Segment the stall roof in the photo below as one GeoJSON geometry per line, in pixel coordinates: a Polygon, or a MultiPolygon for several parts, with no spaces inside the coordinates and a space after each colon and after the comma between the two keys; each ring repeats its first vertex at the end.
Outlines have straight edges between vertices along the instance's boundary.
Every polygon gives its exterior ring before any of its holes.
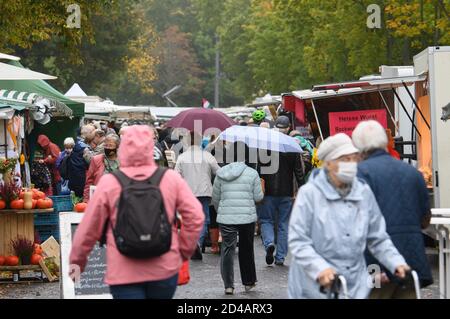
{"type": "Polygon", "coordinates": [[[11,60],[15,61],[19,61],[20,59],[20,57],[15,56],[2,53],[0,53],[0,59],[11,60]]]}
{"type": "Polygon", "coordinates": [[[419,76],[410,76],[391,78],[386,78],[367,80],[329,84],[319,85],[314,86],[312,90],[305,90],[293,91],[292,94],[296,97],[303,100],[327,98],[332,97],[357,94],[367,92],[391,89],[403,86],[403,84],[410,85],[417,82],[426,81],[426,75],[421,75],[419,76]]]}
{"type": "MultiPolygon", "coordinates": [[[[52,100],[55,100],[69,107],[72,111],[74,116],[84,116],[84,104],[72,100],[66,97],[43,80],[0,80],[0,89],[11,90],[21,92],[30,92],[35,93],[40,96],[45,97],[52,100]]],[[[23,67],[19,62],[15,61],[10,61],[9,64],[19,67],[23,67]]]]}
{"type": "Polygon", "coordinates": [[[11,108],[15,110],[20,111],[27,109],[33,108],[33,106],[31,104],[18,102],[19,101],[13,101],[2,99],[0,99],[0,109],[7,108],[11,108]]]}
{"type": "Polygon", "coordinates": [[[0,80],[47,80],[56,79],[57,77],[37,72],[23,68],[12,65],[5,63],[0,62],[0,80]]]}

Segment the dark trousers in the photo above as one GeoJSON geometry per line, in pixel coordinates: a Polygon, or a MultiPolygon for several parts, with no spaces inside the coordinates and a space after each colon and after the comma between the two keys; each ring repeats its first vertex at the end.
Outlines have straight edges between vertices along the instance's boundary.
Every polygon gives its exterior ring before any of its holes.
{"type": "Polygon", "coordinates": [[[237,241],[237,237],[239,234],[239,254],[238,254],[241,277],[243,285],[253,285],[257,282],[256,274],[254,252],[254,239],[255,223],[250,224],[234,225],[229,225],[221,224],[219,225],[222,236],[221,263],[221,273],[225,288],[234,288],[234,258],[237,241]]]}
{"type": "Polygon", "coordinates": [[[110,291],[114,299],[172,299],[175,293],[177,287],[178,279],[178,273],[176,275],[164,280],[147,282],[140,283],[134,284],[122,285],[118,285],[110,286],[110,291]]]}

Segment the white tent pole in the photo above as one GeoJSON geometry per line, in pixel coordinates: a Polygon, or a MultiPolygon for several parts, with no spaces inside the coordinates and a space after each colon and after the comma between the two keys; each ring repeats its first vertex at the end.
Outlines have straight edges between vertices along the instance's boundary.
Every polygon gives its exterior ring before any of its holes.
{"type": "Polygon", "coordinates": [[[399,128],[389,108],[386,101],[385,100],[383,94],[382,95],[381,91],[378,91],[383,102],[390,116],[391,120],[392,121],[394,125],[396,130],[395,134],[397,134],[399,132],[399,128]]]}
{"type": "Polygon", "coordinates": [[[320,124],[316,110],[315,105],[312,99],[311,98],[311,102],[313,109],[315,117],[319,130],[319,131],[322,141],[324,140],[323,135],[320,124]]]}

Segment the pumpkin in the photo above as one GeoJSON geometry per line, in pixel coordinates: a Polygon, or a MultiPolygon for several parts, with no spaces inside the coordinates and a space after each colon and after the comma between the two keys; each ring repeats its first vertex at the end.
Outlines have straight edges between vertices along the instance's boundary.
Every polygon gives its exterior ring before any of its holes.
{"type": "Polygon", "coordinates": [[[79,213],[85,212],[85,211],[87,207],[87,203],[82,202],[75,205],[75,211],[79,213]]]}
{"type": "Polygon", "coordinates": [[[33,254],[41,255],[43,254],[43,250],[40,244],[35,243],[34,246],[34,250],[33,254]]]}
{"type": "Polygon", "coordinates": [[[35,209],[37,205],[37,201],[39,200],[33,199],[32,200],[32,209],[35,209]]]}
{"type": "Polygon", "coordinates": [[[39,199],[37,194],[38,190],[33,188],[32,191],[31,189],[33,196],[32,194],[32,198],[37,200],[38,199],[39,199]]]}
{"type": "Polygon", "coordinates": [[[9,256],[7,257],[6,258],[6,263],[4,263],[8,266],[18,266],[19,264],[19,258],[16,256],[9,256]]]}
{"type": "Polygon", "coordinates": [[[45,193],[40,191],[39,191],[36,193],[38,197],[38,199],[45,199],[46,197],[45,193]]]}
{"type": "Polygon", "coordinates": [[[53,207],[53,201],[51,199],[47,198],[43,199],[41,199],[37,200],[37,207],[40,209],[48,209],[53,207]]]}
{"type": "Polygon", "coordinates": [[[4,200],[0,199],[0,210],[7,208],[6,207],[6,202],[4,200]]]}
{"type": "Polygon", "coordinates": [[[10,205],[11,209],[15,209],[20,210],[24,208],[24,200],[20,199],[17,199],[12,201],[11,200],[10,205]]]}
{"type": "Polygon", "coordinates": [[[6,257],[2,256],[0,256],[0,266],[1,266],[5,265],[6,261],[6,257]]]}
{"type": "Polygon", "coordinates": [[[34,265],[39,265],[39,261],[43,258],[41,255],[37,254],[33,254],[31,258],[31,264],[34,265]]]}
{"type": "Polygon", "coordinates": [[[24,199],[24,196],[25,192],[23,191],[21,191],[19,195],[19,199],[24,199]]]}

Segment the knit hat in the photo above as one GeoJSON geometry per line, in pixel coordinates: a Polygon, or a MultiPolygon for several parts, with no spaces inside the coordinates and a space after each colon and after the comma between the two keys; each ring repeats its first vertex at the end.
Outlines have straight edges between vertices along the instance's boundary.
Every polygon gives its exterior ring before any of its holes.
{"type": "Polygon", "coordinates": [[[352,142],[351,138],[347,135],[343,133],[339,133],[324,140],[320,145],[317,153],[319,160],[325,161],[329,161],[334,160],[342,156],[356,153],[360,152],[355,147],[352,142]]]}

